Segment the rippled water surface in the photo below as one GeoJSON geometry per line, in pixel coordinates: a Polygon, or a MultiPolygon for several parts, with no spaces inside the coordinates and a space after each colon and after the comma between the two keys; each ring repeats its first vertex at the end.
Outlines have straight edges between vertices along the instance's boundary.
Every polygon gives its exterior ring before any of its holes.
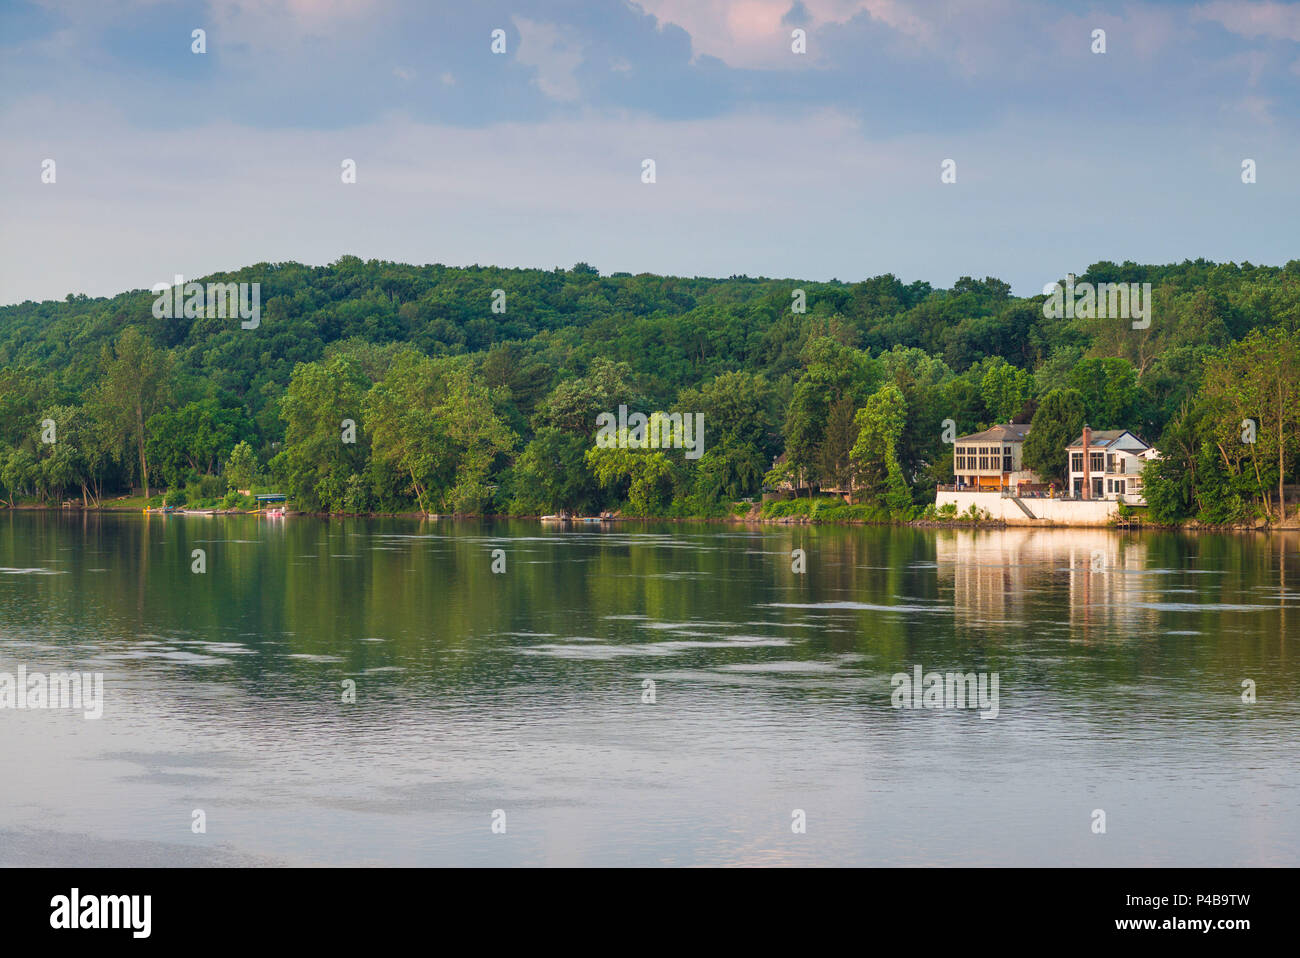
{"type": "Polygon", "coordinates": [[[1300,861],[1300,539],[1287,537],[1115,533],[1101,530],[949,530],[622,524],[561,529],[528,522],[433,522],[22,513],[0,516],[0,672],[73,670],[104,673],[104,717],[94,722],[71,710],[0,710],[0,864],[1046,864],[1293,865],[1300,861]],[[891,676],[922,670],[998,673],[998,716],[984,720],[976,709],[894,709],[891,676]],[[806,550],[807,573],[792,572],[791,550],[806,550]],[[207,573],[192,573],[193,550],[204,549],[207,573]],[[506,572],[492,573],[494,549],[505,550],[506,572]],[[492,833],[493,811],[505,812],[506,834],[492,833]],[[1257,702],[1241,702],[1245,679],[1255,682],[1257,702]],[[207,833],[191,831],[194,810],[205,813],[207,833]],[[1106,834],[1092,833],[1096,809],[1105,810],[1106,834]],[[795,809],[806,815],[806,833],[791,831],[795,809]],[[343,703],[344,681],[355,681],[356,703],[343,703]]]}

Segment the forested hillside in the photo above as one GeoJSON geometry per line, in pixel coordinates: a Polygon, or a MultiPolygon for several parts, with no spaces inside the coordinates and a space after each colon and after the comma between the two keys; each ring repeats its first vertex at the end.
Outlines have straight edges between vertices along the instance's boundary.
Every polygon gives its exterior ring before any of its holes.
{"type": "MultiPolygon", "coordinates": [[[[1295,481],[1300,387],[1300,260],[1276,267],[1190,261],[1171,266],[1095,263],[1077,281],[1152,283],[1154,308],[1149,329],[1134,329],[1126,319],[1045,319],[1042,296],[1018,298],[999,280],[961,278],[949,290],[885,275],[855,283],[601,275],[584,264],[557,271],[406,265],[344,257],[332,265],[261,264],[199,281],[261,283],[261,320],[256,329],[242,329],[238,318],[155,318],[152,291],[0,307],[0,490],[9,504],[75,497],[91,504],[138,487],[170,490],[171,501],[238,501],[230,490],[277,487],[312,511],[540,512],[613,508],[644,515],[718,515],[782,477],[827,488],[858,484],[862,502],[900,519],[914,514],[953,473],[942,422],[951,418],[959,435],[1011,419],[1066,433],[1086,421],[1096,428],[1130,428],[1166,453],[1146,488],[1156,517],[1228,522],[1281,512],[1280,484],[1295,481]],[[621,405],[647,413],[658,410],[705,414],[705,453],[692,461],[679,450],[596,449],[596,416],[621,405]],[[1255,441],[1243,441],[1245,418],[1256,422],[1255,441]]],[[[1049,472],[1059,466],[1044,449],[1036,466],[1049,472]]]]}

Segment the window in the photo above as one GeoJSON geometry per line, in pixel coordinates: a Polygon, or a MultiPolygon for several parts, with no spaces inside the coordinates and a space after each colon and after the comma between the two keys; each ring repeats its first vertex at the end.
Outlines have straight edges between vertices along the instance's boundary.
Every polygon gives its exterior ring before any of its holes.
{"type": "Polygon", "coordinates": [[[1089,452],[1089,468],[1091,472],[1104,473],[1105,454],[1101,452],[1089,452]]]}
{"type": "Polygon", "coordinates": [[[955,458],[955,468],[960,469],[964,469],[966,465],[965,460],[966,457],[963,455],[957,455],[955,458]]]}
{"type": "Polygon", "coordinates": [[[1072,453],[1070,459],[1070,468],[1072,472],[1081,473],[1083,470],[1083,458],[1082,453],[1072,453]]]}

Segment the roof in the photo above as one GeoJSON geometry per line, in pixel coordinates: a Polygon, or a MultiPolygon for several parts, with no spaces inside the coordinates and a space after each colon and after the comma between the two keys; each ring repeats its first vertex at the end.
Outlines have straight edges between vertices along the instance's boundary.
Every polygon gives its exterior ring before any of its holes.
{"type": "MultiPolygon", "coordinates": [[[[1121,439],[1126,436],[1130,437],[1142,447],[1139,451],[1151,448],[1150,445],[1129,430],[1093,430],[1090,435],[1090,448],[1108,448],[1113,446],[1121,439]]],[[[1071,443],[1067,448],[1083,447],[1083,438],[1082,434],[1071,443]]]]}
{"type": "Polygon", "coordinates": [[[1019,442],[1024,440],[1030,429],[1030,424],[1013,424],[1009,423],[994,426],[981,432],[960,437],[955,441],[959,443],[984,441],[989,442],[1019,442]]]}

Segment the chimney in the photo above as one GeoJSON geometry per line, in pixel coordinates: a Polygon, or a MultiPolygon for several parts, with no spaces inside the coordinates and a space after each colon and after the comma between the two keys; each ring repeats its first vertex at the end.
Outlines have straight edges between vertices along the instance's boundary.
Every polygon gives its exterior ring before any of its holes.
{"type": "Polygon", "coordinates": [[[1090,459],[1089,448],[1091,436],[1091,431],[1089,426],[1085,423],[1082,434],[1083,454],[1083,481],[1082,498],[1086,500],[1091,499],[1090,464],[1090,459]]]}

